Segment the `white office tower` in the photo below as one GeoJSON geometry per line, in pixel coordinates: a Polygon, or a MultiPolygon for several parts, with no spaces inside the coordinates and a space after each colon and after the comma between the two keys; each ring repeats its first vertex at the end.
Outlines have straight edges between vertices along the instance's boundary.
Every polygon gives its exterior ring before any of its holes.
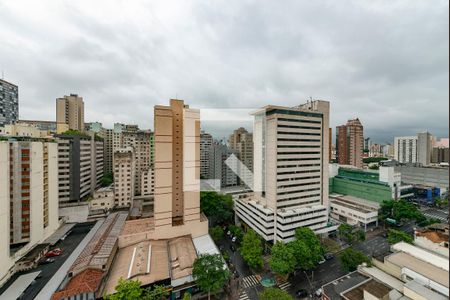
{"type": "Polygon", "coordinates": [[[328,203],[329,123],[329,102],[317,100],[293,108],[273,106],[267,106],[254,113],[254,193],[236,201],[236,212],[238,217],[262,236],[267,241],[275,241],[279,240],[287,242],[294,239],[295,229],[301,227],[309,227],[317,233],[328,232],[328,203]]]}

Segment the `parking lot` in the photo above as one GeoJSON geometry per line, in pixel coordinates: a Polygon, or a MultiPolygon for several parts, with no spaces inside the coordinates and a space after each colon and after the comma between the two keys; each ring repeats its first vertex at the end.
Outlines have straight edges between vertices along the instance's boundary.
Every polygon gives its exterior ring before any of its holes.
{"type": "Polygon", "coordinates": [[[33,299],[46,284],[61,266],[93,227],[94,223],[80,223],[73,227],[70,234],[62,241],[61,240],[52,248],[60,248],[63,250],[60,256],[52,257],[55,261],[52,263],[40,265],[36,268],[23,272],[16,273],[4,286],[0,288],[0,299],[2,293],[21,275],[34,272],[41,271],[38,279],[26,289],[23,299],[33,299]]]}

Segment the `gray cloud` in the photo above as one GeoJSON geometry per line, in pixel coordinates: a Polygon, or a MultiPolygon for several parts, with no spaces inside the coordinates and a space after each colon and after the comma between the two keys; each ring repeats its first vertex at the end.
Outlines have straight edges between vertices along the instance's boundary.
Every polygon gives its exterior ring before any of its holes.
{"type": "MultiPolygon", "coordinates": [[[[448,40],[448,1],[290,1],[178,1],[56,1],[52,0],[36,1],[5,0],[0,3],[0,69],[4,70],[6,79],[19,85],[21,119],[55,119],[55,99],[65,94],[77,93],[85,97],[86,121],[100,121],[109,127],[114,122],[138,123],[142,128],[152,128],[153,105],[167,103],[168,99],[176,97],[184,99],[195,108],[255,108],[268,104],[292,106],[303,102],[310,97],[329,100],[331,104],[331,126],[346,122],[348,118],[359,117],[365,127],[365,134],[380,142],[391,141],[394,135],[408,135],[427,129],[439,136],[448,136],[449,81],[448,40]]],[[[203,127],[221,138],[240,124],[250,128],[249,121],[226,123],[206,121],[203,127]]]]}

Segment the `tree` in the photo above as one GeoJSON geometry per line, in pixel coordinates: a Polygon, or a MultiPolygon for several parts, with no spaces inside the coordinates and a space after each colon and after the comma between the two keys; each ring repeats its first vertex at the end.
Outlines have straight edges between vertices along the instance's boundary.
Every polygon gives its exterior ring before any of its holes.
{"type": "Polygon", "coordinates": [[[413,242],[413,238],[408,234],[402,231],[397,230],[393,229],[389,229],[388,232],[388,237],[387,237],[389,244],[395,244],[402,241],[412,244],[413,242]]]}
{"type": "Polygon", "coordinates": [[[116,287],[115,286],[116,293],[109,295],[105,296],[105,300],[130,300],[139,299],[143,296],[143,291],[140,286],[141,282],[138,280],[125,280],[122,278],[120,278],[118,283],[116,287]]]}
{"type": "Polygon", "coordinates": [[[290,300],[294,299],[289,295],[289,293],[283,290],[276,288],[265,288],[262,292],[258,294],[258,298],[261,300],[290,300]]]}
{"type": "Polygon", "coordinates": [[[169,295],[170,294],[168,289],[167,289],[162,285],[156,285],[151,288],[147,289],[146,290],[142,299],[145,300],[158,300],[167,299],[167,298],[169,295]]]}
{"type": "Polygon", "coordinates": [[[233,201],[230,195],[222,195],[215,192],[201,192],[200,197],[200,205],[201,211],[205,213],[209,220],[212,225],[219,224],[227,224],[233,221],[234,212],[233,211],[233,201]]]}
{"type": "Polygon", "coordinates": [[[294,250],[283,242],[278,241],[271,249],[271,257],[269,263],[271,270],[275,273],[282,275],[287,275],[292,272],[293,272],[296,266],[296,259],[294,255],[294,250]]]}
{"type": "Polygon", "coordinates": [[[185,292],[183,296],[183,300],[190,300],[191,298],[191,296],[189,292],[185,292]]]}
{"type": "Polygon", "coordinates": [[[346,271],[353,271],[357,269],[358,265],[359,265],[365,262],[369,267],[371,264],[370,259],[361,252],[355,250],[351,248],[348,248],[341,252],[341,253],[339,257],[342,265],[346,271]]]}
{"type": "Polygon", "coordinates": [[[113,173],[111,172],[107,172],[109,173],[105,173],[101,180],[101,186],[103,187],[111,185],[114,181],[113,177],[113,173]]]}
{"type": "Polygon", "coordinates": [[[242,241],[244,234],[241,228],[235,225],[230,225],[229,228],[231,235],[236,237],[238,241],[242,241]]]}
{"type": "Polygon", "coordinates": [[[262,258],[263,250],[262,243],[260,237],[256,233],[256,232],[250,229],[244,236],[241,245],[240,252],[244,260],[250,268],[262,268],[264,263],[262,258]]]}
{"type": "Polygon", "coordinates": [[[344,223],[340,225],[339,224],[338,231],[339,237],[340,239],[345,241],[348,243],[353,243],[354,239],[353,231],[353,227],[348,224],[344,223]]]}
{"type": "Polygon", "coordinates": [[[207,255],[202,255],[195,260],[193,266],[193,276],[201,290],[208,293],[208,299],[210,299],[210,293],[216,293],[224,287],[230,276],[229,270],[224,266],[224,262],[222,258],[219,254],[210,255],[206,254],[207,255]]]}
{"type": "Polygon", "coordinates": [[[221,226],[216,226],[209,229],[209,233],[212,239],[217,243],[222,240],[224,236],[224,232],[221,226]]]}
{"type": "Polygon", "coordinates": [[[358,240],[361,241],[365,241],[366,238],[366,234],[364,230],[361,229],[357,231],[358,240]]]}
{"type": "Polygon", "coordinates": [[[415,205],[402,199],[396,201],[392,200],[386,201],[386,200],[381,203],[380,210],[380,219],[385,220],[388,218],[396,220],[397,222],[404,221],[408,221],[415,220],[419,225],[425,221],[426,221],[426,217],[419,211],[415,205]]]}
{"type": "Polygon", "coordinates": [[[319,239],[316,235],[310,228],[306,227],[300,227],[295,230],[295,234],[296,240],[301,241],[303,241],[306,246],[309,250],[311,258],[310,257],[312,264],[313,262],[314,266],[318,264],[318,263],[322,258],[324,254],[324,250],[319,239]]]}
{"type": "Polygon", "coordinates": [[[294,256],[296,260],[296,267],[300,268],[303,270],[311,270],[317,265],[318,261],[315,257],[311,252],[311,251],[305,242],[301,240],[294,240],[288,244],[289,246],[292,250],[294,254],[294,256]]]}
{"type": "Polygon", "coordinates": [[[384,161],[388,159],[384,157],[366,157],[368,158],[363,158],[363,162],[367,164],[376,162],[377,163],[381,161],[384,161]]]}

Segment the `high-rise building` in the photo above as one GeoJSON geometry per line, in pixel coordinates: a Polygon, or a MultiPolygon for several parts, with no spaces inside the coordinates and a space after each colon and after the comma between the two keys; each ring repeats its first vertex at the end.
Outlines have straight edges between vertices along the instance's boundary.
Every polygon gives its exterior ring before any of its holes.
{"type": "Polygon", "coordinates": [[[364,144],[363,131],[363,127],[359,119],[357,118],[346,121],[348,122],[344,125],[336,126],[336,143],[337,159],[339,164],[348,165],[352,165],[359,168],[363,168],[363,150],[364,144]]]}
{"type": "Polygon", "coordinates": [[[84,105],[83,98],[78,96],[77,94],[70,94],[70,96],[65,96],[62,98],[56,98],[56,114],[57,132],[62,133],[68,130],[73,130],[84,131],[84,125],[85,127],[84,118],[84,105]]]}
{"type": "Polygon", "coordinates": [[[417,163],[417,144],[418,140],[417,136],[405,136],[403,137],[395,137],[394,142],[394,156],[397,161],[401,163],[417,163]]]}
{"type": "Polygon", "coordinates": [[[364,150],[368,151],[370,150],[372,145],[372,141],[370,137],[366,138],[364,140],[364,150]]]}
{"type": "Polygon", "coordinates": [[[436,164],[443,163],[449,163],[449,147],[434,147],[433,150],[432,154],[432,158],[431,162],[436,164]]]}
{"type": "Polygon", "coordinates": [[[417,134],[417,162],[425,166],[430,164],[431,162],[432,151],[434,138],[429,132],[422,132],[417,134]]]}
{"type": "Polygon", "coordinates": [[[267,241],[289,241],[294,239],[295,229],[299,227],[308,227],[318,233],[327,231],[328,213],[328,196],[329,122],[329,102],[317,100],[293,108],[274,106],[267,106],[254,113],[254,128],[253,132],[254,150],[254,194],[236,200],[236,212],[239,219],[255,230],[267,241]]]}
{"type": "Polygon", "coordinates": [[[201,215],[199,202],[200,184],[199,180],[200,170],[200,110],[192,109],[181,100],[172,99],[169,106],[155,106],[154,114],[155,169],[155,187],[154,216],[155,236],[163,236],[167,238],[177,237],[183,234],[190,234],[194,237],[208,233],[208,221],[201,215]]]}
{"type": "Polygon", "coordinates": [[[137,125],[126,125],[118,123],[114,123],[114,128],[108,138],[107,144],[112,146],[112,153],[114,153],[118,150],[124,148],[132,147],[134,152],[134,157],[136,170],[134,173],[135,178],[134,191],[134,195],[140,195],[142,188],[141,186],[142,182],[142,174],[150,168],[153,164],[153,133],[149,130],[140,130],[137,125]],[[112,135],[112,140],[110,139],[112,135]]]}
{"type": "Polygon", "coordinates": [[[141,192],[141,196],[154,196],[154,170],[153,168],[149,168],[149,169],[143,172],[142,175],[141,192]]]}
{"type": "Polygon", "coordinates": [[[209,162],[209,173],[208,178],[220,180],[220,188],[231,186],[235,186],[239,184],[238,172],[238,168],[237,161],[231,162],[234,164],[233,169],[227,166],[226,162],[229,157],[234,154],[237,158],[239,154],[237,151],[229,149],[226,145],[219,143],[213,143],[210,153],[209,162]]]}
{"type": "Polygon", "coordinates": [[[78,203],[94,192],[95,188],[100,186],[101,180],[103,176],[103,141],[87,135],[56,135],[58,142],[58,160],[59,198],[60,206],[63,206],[78,203]]]}
{"type": "Polygon", "coordinates": [[[114,134],[113,129],[104,129],[104,137],[103,135],[104,141],[104,172],[105,174],[109,173],[113,173],[113,138],[114,134]]]}
{"type": "Polygon", "coordinates": [[[202,131],[200,135],[200,178],[206,179],[209,178],[209,163],[210,155],[211,151],[212,151],[213,139],[212,135],[203,131],[202,131]]]}
{"type": "Polygon", "coordinates": [[[135,179],[135,175],[136,169],[135,164],[134,151],[132,147],[126,147],[128,148],[117,149],[114,153],[114,183],[115,205],[121,207],[127,207],[131,206],[134,194],[135,179]]]}
{"type": "Polygon", "coordinates": [[[0,141],[0,268],[0,285],[16,271],[15,263],[37,244],[41,243],[59,227],[58,212],[58,155],[57,144],[53,142],[29,140],[23,138],[19,141],[0,141]]]}
{"type": "Polygon", "coordinates": [[[18,112],[18,86],[8,82],[0,78],[0,126],[15,123],[17,120],[19,115],[18,112]]]}
{"type": "Polygon", "coordinates": [[[234,131],[230,136],[228,141],[230,149],[237,152],[239,158],[243,165],[239,165],[238,172],[239,178],[241,178],[243,182],[251,182],[253,169],[253,134],[248,132],[246,129],[241,127],[234,131]]]}

